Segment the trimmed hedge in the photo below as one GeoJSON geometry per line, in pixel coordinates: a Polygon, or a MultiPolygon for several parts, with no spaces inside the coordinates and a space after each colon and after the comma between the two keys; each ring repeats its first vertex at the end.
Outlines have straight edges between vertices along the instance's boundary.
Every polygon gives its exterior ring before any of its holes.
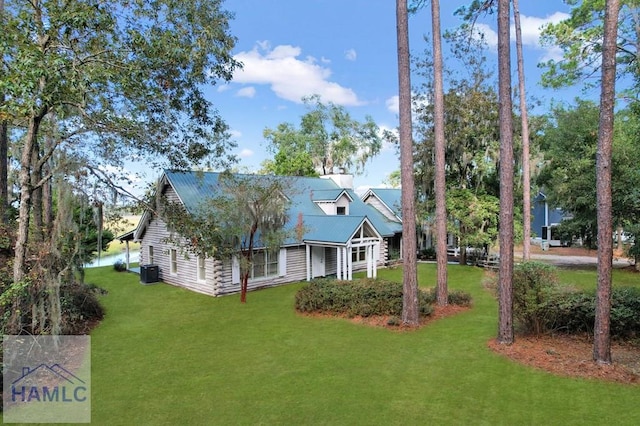
{"type": "MultiPolygon", "coordinates": [[[[296,292],[295,306],[298,311],[307,313],[316,312],[343,314],[351,317],[358,316],[368,317],[378,315],[385,315],[398,316],[402,314],[402,284],[383,280],[363,279],[364,280],[345,281],[329,279],[318,279],[296,292]]],[[[420,315],[429,315],[433,309],[429,302],[427,293],[420,291],[419,296],[420,315]]]]}
{"type": "MultiPolygon", "coordinates": [[[[296,292],[295,306],[298,311],[307,313],[318,312],[367,317],[372,316],[402,316],[403,288],[401,283],[382,280],[366,279],[350,281],[344,281],[328,279],[313,280],[309,285],[296,292]]],[[[432,306],[435,301],[435,290],[425,291],[419,289],[419,311],[421,315],[430,315],[433,310],[432,306]]],[[[449,295],[449,303],[468,307],[471,303],[471,295],[460,291],[451,291],[449,295]]]]}

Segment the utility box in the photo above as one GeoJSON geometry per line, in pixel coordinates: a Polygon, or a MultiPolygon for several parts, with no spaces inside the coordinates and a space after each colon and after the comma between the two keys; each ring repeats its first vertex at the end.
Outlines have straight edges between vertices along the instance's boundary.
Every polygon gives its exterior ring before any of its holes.
{"type": "Polygon", "coordinates": [[[155,283],[159,281],[159,269],[158,265],[149,264],[147,265],[141,265],[140,270],[140,282],[143,284],[155,283]]]}

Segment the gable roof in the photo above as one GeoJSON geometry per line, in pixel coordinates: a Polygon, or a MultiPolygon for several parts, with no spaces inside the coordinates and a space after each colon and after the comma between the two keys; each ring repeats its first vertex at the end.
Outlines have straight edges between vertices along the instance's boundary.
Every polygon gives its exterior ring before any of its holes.
{"type": "MultiPolygon", "coordinates": [[[[304,177],[276,176],[286,182],[285,188],[292,189],[284,194],[291,202],[287,227],[294,228],[297,224],[299,215],[303,216],[304,228],[303,242],[309,242],[346,245],[362,226],[370,226],[375,234],[380,237],[391,236],[396,232],[391,226],[393,224],[378,211],[361,200],[352,189],[342,188],[331,179],[304,177]],[[334,202],[344,195],[350,200],[349,215],[326,215],[317,202],[334,202]]],[[[170,184],[177,196],[188,212],[195,212],[200,204],[206,197],[214,197],[220,174],[215,172],[185,172],[165,171],[160,179],[159,190],[170,184]]],[[[141,237],[150,217],[143,216],[135,235],[141,237]]],[[[263,175],[239,175],[254,179],[260,179],[263,175]]],[[[286,241],[287,245],[299,244],[299,241],[286,241]]]]}
{"type": "Polygon", "coordinates": [[[396,188],[370,188],[362,198],[365,202],[370,197],[375,197],[401,222],[402,217],[401,190],[396,188]]]}

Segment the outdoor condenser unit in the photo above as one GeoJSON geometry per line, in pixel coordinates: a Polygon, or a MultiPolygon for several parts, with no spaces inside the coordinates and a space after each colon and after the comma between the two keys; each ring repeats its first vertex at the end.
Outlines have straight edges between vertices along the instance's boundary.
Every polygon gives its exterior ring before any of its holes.
{"type": "Polygon", "coordinates": [[[140,281],[142,284],[155,283],[159,281],[159,269],[158,265],[149,264],[147,265],[142,265],[140,268],[140,281]]]}

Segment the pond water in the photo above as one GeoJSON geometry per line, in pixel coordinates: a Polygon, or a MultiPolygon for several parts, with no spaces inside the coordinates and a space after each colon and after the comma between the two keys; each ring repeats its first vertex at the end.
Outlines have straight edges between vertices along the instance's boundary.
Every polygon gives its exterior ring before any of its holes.
{"type": "MultiPolygon", "coordinates": [[[[107,266],[115,264],[119,260],[125,262],[126,257],[124,252],[119,254],[103,256],[99,259],[100,260],[96,259],[90,263],[85,265],[85,268],[98,267],[103,266],[107,266]]],[[[131,251],[130,254],[130,263],[134,263],[139,261],[139,251],[131,251]]]]}

